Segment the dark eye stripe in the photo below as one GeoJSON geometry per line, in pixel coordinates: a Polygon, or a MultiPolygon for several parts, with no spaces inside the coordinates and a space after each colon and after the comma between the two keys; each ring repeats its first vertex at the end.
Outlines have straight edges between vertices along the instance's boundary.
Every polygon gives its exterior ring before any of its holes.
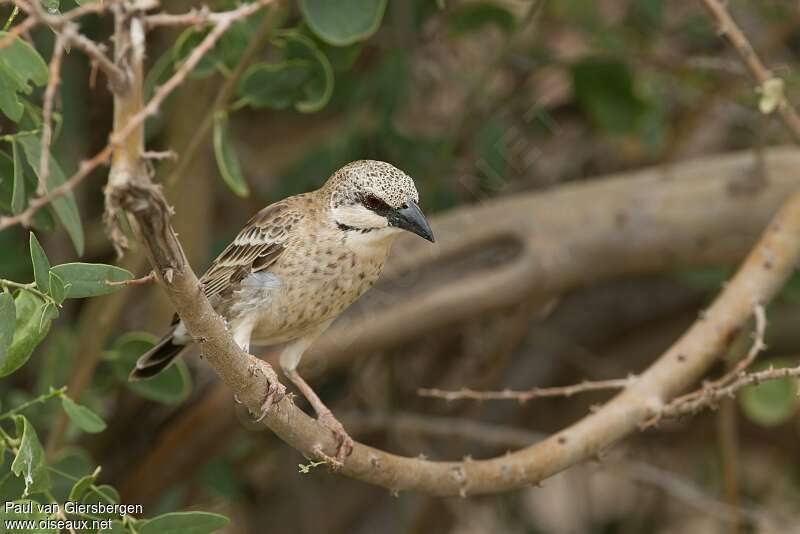
{"type": "Polygon", "coordinates": [[[368,209],[377,213],[384,213],[391,210],[391,207],[381,199],[371,194],[366,194],[361,199],[361,203],[368,209]]]}

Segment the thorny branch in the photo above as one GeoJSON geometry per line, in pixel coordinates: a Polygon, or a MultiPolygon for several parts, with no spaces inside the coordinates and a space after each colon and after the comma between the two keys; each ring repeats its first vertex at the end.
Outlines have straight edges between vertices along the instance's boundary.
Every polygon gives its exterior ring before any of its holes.
{"type": "MultiPolygon", "coordinates": [[[[663,408],[659,414],[660,418],[673,418],[695,413],[705,408],[714,408],[722,399],[733,398],[738,391],[750,385],[757,385],[763,382],[788,377],[800,377],[800,366],[787,368],[770,368],[761,372],[742,373],[734,380],[725,386],[705,387],[701,390],[699,395],[693,395],[686,398],[680,397],[663,408]]],[[[648,421],[647,426],[654,424],[648,421]]]]}
{"type": "Polygon", "coordinates": [[[551,397],[568,397],[580,393],[602,390],[618,390],[630,385],[637,379],[633,375],[627,378],[596,381],[584,381],[578,384],[557,387],[535,388],[523,391],[508,390],[490,391],[482,391],[466,388],[454,391],[434,388],[422,388],[417,391],[420,396],[440,398],[447,401],[460,400],[515,400],[522,403],[538,398],[551,397]]]}
{"type": "MultiPolygon", "coordinates": [[[[752,363],[760,352],[766,348],[764,338],[767,323],[764,305],[758,304],[752,309],[755,322],[754,340],[745,357],[741,360],[728,372],[718,379],[704,383],[700,389],[675,398],[657,414],[647,421],[644,426],[655,426],[662,417],[675,417],[685,413],[693,413],[704,407],[715,407],[718,400],[725,398],[719,396],[719,392],[727,391],[730,396],[747,383],[731,391],[726,388],[735,381],[739,382],[747,377],[745,371],[752,363]]],[[[772,378],[780,378],[779,374],[772,378]]]]}
{"type": "Polygon", "coordinates": [[[65,47],[67,43],[67,32],[62,32],[57,34],[52,59],[50,63],[48,82],[44,93],[43,116],[43,124],[40,159],[39,166],[40,169],[37,193],[40,196],[47,194],[47,181],[50,171],[50,148],[52,136],[52,115],[56,90],[60,82],[60,78],[61,66],[65,47]]]}

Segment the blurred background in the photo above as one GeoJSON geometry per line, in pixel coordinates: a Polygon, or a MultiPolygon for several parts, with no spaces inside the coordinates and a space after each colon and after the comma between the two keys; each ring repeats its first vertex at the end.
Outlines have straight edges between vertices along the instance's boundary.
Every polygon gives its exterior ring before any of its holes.
{"type": "MultiPolygon", "coordinates": [[[[398,323],[398,335],[371,334],[370,315],[408,309],[408,295],[513,261],[519,250],[508,240],[486,246],[476,236],[490,223],[479,215],[499,199],[530,198],[605,179],[604,175],[649,167],[668,168],[686,161],[744,149],[758,161],[771,146],[792,143],[779,119],[760,113],[754,83],[700,2],[651,0],[545,1],[412,0],[387,2],[375,29],[352,43],[333,45],[315,32],[313,17],[288,1],[264,23],[260,14],[235,27],[148,124],[148,149],[185,153],[221,88],[253,41],[262,40],[226,107],[188,159],[153,161],[153,170],[176,211],[173,221],[195,270],[200,274],[256,210],[283,197],[316,188],[343,163],[364,158],[387,160],[414,176],[427,214],[442,214],[440,247],[432,252],[406,243],[411,258],[426,257],[424,270],[396,261],[397,270],[344,320],[361,327],[345,341],[339,327],[301,368],[355,439],[395,453],[433,459],[486,458],[524,447],[580,418],[614,392],[530,401],[452,402],[418,396],[417,388],[525,389],[620,377],[643,370],[689,326],[721,287],[762,227],[731,230],[742,239],[733,252],[708,256],[688,254],[617,276],[594,276],[546,298],[523,292],[515,302],[458,314],[423,332],[398,323]],[[455,243],[465,248],[457,258],[439,254],[455,243]],[[457,207],[460,227],[446,217],[457,207]]],[[[85,474],[101,464],[100,481],[119,490],[123,502],[144,504],[147,515],[179,509],[215,510],[232,518],[225,532],[484,533],[789,532],[800,516],[800,475],[796,383],[788,378],[750,389],[714,410],[638,433],[600,458],[530,487],[495,496],[444,499],[403,492],[396,494],[330,473],[323,465],[301,473],[305,459],[243,414],[207,365],[194,354],[157,380],[130,385],[125,378],[135,359],[167,326],[173,311],[158,287],[142,286],[86,301],[70,300],[25,368],[0,381],[0,403],[11,407],[59,385],[105,418],[109,428],[98,434],[81,434],[54,404],[29,409],[52,463],[64,472],[85,474]]],[[[105,145],[112,119],[112,96],[82,54],[66,55],[59,97],[61,118],[53,152],[67,170],[105,145]]],[[[788,99],[800,103],[800,11],[796,2],[730,0],[727,5],[760,54],[786,83],[788,99]]],[[[796,365],[800,344],[800,279],[796,275],[768,310],[767,346],[757,365],[796,365]]],[[[141,276],[149,269],[136,249],[118,262],[102,225],[104,169],[75,191],[87,236],[83,260],[118,264],[141,276]]],[[[167,78],[203,33],[179,28],[157,28],[148,35],[149,90],[167,78]]],[[[0,278],[31,281],[27,231],[17,228],[0,232],[0,278]]],[[[52,264],[75,261],[75,253],[63,229],[39,236],[52,264]]],[[[87,16],[80,27],[91,38],[106,41],[113,30],[111,17],[87,16]]],[[[714,369],[716,376],[746,351],[752,340],[746,331],[714,369]]],[[[52,32],[40,27],[29,35],[46,60],[52,48],[52,32]]],[[[579,222],[581,206],[564,195],[560,211],[579,222]]],[[[174,14],[192,8],[193,1],[171,0],[162,6],[174,14]]],[[[211,1],[212,10],[231,8],[232,3],[211,1]]],[[[0,496],[16,492],[4,478],[0,496]]]]}

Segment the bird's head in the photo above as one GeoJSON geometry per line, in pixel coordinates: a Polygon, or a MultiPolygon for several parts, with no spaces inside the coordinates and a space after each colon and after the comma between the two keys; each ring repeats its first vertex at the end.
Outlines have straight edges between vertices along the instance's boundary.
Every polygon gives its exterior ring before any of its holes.
{"type": "Polygon", "coordinates": [[[330,192],[330,206],[334,222],[342,230],[363,233],[389,234],[402,230],[410,231],[432,242],[434,238],[428,222],[419,207],[419,196],[413,181],[407,174],[388,163],[374,160],[359,160],[348,164],[340,169],[330,177],[324,188],[330,192]]]}

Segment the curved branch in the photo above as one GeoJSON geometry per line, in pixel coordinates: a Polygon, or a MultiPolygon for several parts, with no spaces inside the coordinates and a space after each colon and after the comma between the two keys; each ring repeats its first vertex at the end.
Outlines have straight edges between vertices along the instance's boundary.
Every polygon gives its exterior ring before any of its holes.
{"type": "MultiPolygon", "coordinates": [[[[731,342],[750,317],[755,306],[769,302],[793,271],[800,257],[800,198],[800,194],[792,197],[775,218],[736,275],[707,311],[684,335],[629,387],[597,411],[564,430],[528,448],[494,459],[459,462],[437,462],[398,456],[357,443],[342,469],[343,474],[396,491],[415,490],[437,495],[461,495],[500,492],[534,483],[597,454],[632,432],[663,408],[670,398],[693,383],[731,342]]],[[[209,363],[228,386],[249,408],[256,410],[266,390],[264,386],[257,387],[247,370],[252,358],[235,345],[223,321],[214,311],[203,295],[196,277],[186,262],[177,239],[168,222],[169,209],[155,187],[131,184],[119,184],[115,192],[124,206],[139,224],[143,242],[161,283],[209,363]]],[[[328,454],[333,454],[335,445],[329,432],[285,398],[266,416],[265,423],[282,439],[309,457],[320,447],[328,454]]]]}
{"type": "MultiPolygon", "coordinates": [[[[712,364],[716,356],[729,345],[751,315],[755,306],[769,302],[793,271],[800,257],[800,193],[792,197],[777,215],[736,275],[703,316],[666,352],[632,384],[597,411],[547,439],[512,454],[486,460],[455,462],[436,462],[398,456],[357,443],[341,470],[345,475],[397,491],[408,489],[439,495],[463,495],[499,492],[530,485],[595,455],[637,429],[639,425],[664,408],[670,398],[693,383],[712,364]]],[[[107,193],[111,205],[121,207],[135,220],[139,235],[159,281],[210,365],[246,406],[257,412],[267,387],[250,372],[251,364],[260,361],[241,351],[232,338],[223,319],[211,308],[169,222],[170,208],[139,162],[130,159],[141,157],[142,130],[115,124],[119,130],[112,134],[116,147],[107,193]]],[[[284,397],[267,415],[263,422],[283,440],[311,458],[320,450],[331,456],[335,448],[333,435],[284,397]]],[[[522,260],[496,272],[484,273],[485,280],[504,298],[521,290],[517,287],[504,285],[513,275],[528,281],[528,293],[536,283],[530,279],[539,262],[557,262],[567,252],[556,239],[549,249],[535,251],[527,246],[518,254],[522,260]]],[[[589,207],[579,216],[587,222],[586,234],[591,234],[591,217],[599,215],[589,207]]],[[[476,290],[465,287],[460,290],[472,299],[476,290]]],[[[648,202],[650,196],[631,199],[640,204],[648,202]]],[[[452,301],[465,295],[449,295],[452,301]]],[[[129,102],[134,108],[141,103],[129,102]]],[[[133,83],[141,84],[140,76],[133,83]]],[[[146,113],[147,107],[137,113],[146,113]]]]}

